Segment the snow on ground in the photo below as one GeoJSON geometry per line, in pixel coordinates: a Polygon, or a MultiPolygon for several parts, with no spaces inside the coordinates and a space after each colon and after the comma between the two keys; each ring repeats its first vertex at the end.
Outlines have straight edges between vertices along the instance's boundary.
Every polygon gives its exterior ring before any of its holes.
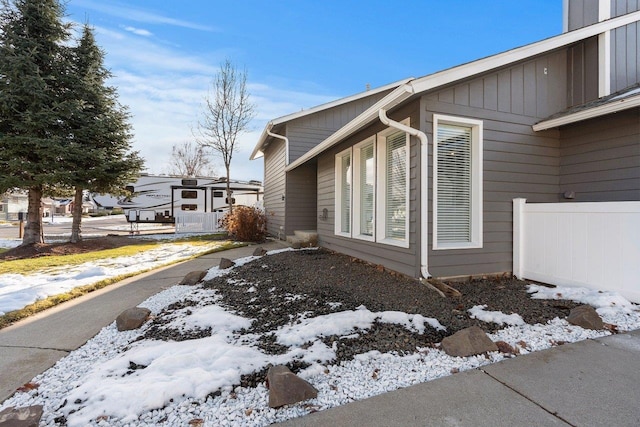
{"type": "Polygon", "coordinates": [[[27,305],[50,296],[63,293],[79,286],[89,285],[107,279],[127,274],[133,274],[166,265],[219,247],[223,242],[213,242],[205,244],[192,245],[187,243],[171,243],[161,244],[156,248],[131,256],[103,259],[72,266],[66,266],[55,268],[50,268],[43,271],[33,271],[28,274],[0,274],[0,315],[10,311],[22,308],[27,305]]]}
{"type": "MultiPolygon", "coordinates": [[[[424,348],[405,356],[374,351],[356,356],[354,360],[331,366],[336,351],[326,345],[318,338],[334,334],[351,335],[356,328],[367,329],[373,320],[400,324],[411,330],[423,331],[426,324],[436,328],[443,328],[438,321],[415,314],[396,312],[371,312],[366,307],[310,318],[301,313],[292,317],[291,324],[272,331],[280,342],[290,346],[286,354],[268,355],[259,350],[257,335],[242,335],[238,332],[252,322],[215,304],[220,297],[199,287],[175,286],[150,298],[142,304],[156,314],[168,305],[186,298],[211,304],[186,308],[173,314],[167,327],[188,331],[212,327],[211,337],[179,342],[136,340],[145,330],[118,332],[114,322],[92,339],[32,381],[40,385],[36,390],[17,393],[0,406],[0,410],[10,406],[45,405],[45,413],[41,425],[54,426],[56,417],[64,416],[69,426],[124,426],[187,425],[191,420],[200,419],[207,425],[259,426],[289,419],[411,385],[499,361],[508,356],[498,352],[464,358],[449,356],[437,348],[424,348]],[[298,374],[319,390],[318,398],[274,410],[268,407],[268,391],[262,384],[255,388],[234,387],[243,375],[265,368],[269,364],[281,364],[296,360],[306,361],[312,365],[298,374]]],[[[518,320],[521,316],[485,310],[484,305],[472,308],[472,315],[493,322],[511,324],[489,336],[495,341],[502,340],[517,348],[521,354],[545,349],[563,342],[571,342],[608,335],[608,331],[585,330],[557,318],[545,324],[529,325],[518,320]]],[[[640,310],[616,294],[577,288],[543,288],[532,284],[530,291],[535,298],[563,298],[592,303],[601,309],[605,322],[618,325],[621,331],[640,328],[640,310]]],[[[209,279],[229,272],[215,267],[208,272],[209,279]]],[[[259,257],[238,259],[238,265],[253,261],[259,257]]]]}

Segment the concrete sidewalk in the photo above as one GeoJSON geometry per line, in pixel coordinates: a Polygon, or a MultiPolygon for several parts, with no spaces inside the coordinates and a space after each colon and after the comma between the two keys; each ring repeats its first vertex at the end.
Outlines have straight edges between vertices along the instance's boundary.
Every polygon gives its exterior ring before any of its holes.
{"type": "Polygon", "coordinates": [[[312,427],[319,426],[395,426],[537,426],[640,426],[640,329],[629,333],[579,342],[521,356],[490,365],[348,404],[278,424],[283,427],[294,426],[312,427]]]}
{"type": "MultiPolygon", "coordinates": [[[[51,367],[60,359],[84,344],[104,327],[110,324],[125,309],[134,307],[150,297],[180,282],[185,275],[192,271],[208,269],[219,265],[221,258],[236,259],[252,255],[257,245],[252,245],[210,254],[132,277],[115,284],[52,308],[8,327],[0,330],[0,403],[12,395],[16,389],[51,367]]],[[[268,250],[280,249],[288,246],[284,242],[270,241],[260,246],[268,250]]]]}

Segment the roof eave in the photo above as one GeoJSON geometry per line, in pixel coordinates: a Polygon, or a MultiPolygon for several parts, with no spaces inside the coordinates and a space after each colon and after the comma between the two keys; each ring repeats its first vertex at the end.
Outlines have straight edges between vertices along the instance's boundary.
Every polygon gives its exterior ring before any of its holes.
{"type": "Polygon", "coordinates": [[[619,100],[581,111],[556,118],[540,122],[532,126],[534,131],[541,131],[581,121],[590,119],[640,106],[640,95],[636,95],[631,97],[619,100]]]}
{"type": "Polygon", "coordinates": [[[268,132],[275,126],[284,123],[321,111],[338,106],[389,90],[405,84],[414,78],[407,78],[392,83],[369,90],[361,92],[323,104],[274,119],[268,122],[263,131],[250,157],[250,161],[262,156],[259,155],[264,145],[269,137],[268,132]]]}

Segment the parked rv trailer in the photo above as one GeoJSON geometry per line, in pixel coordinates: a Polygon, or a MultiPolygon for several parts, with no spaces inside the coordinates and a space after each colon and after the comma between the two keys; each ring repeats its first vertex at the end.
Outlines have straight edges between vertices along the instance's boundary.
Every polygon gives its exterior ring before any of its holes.
{"type": "MultiPolygon", "coordinates": [[[[224,212],[228,207],[226,192],[226,181],[222,178],[201,177],[189,178],[177,176],[151,175],[141,175],[136,182],[131,183],[125,187],[129,194],[121,197],[115,197],[109,194],[103,195],[94,194],[93,199],[97,204],[106,208],[122,207],[128,222],[157,223],[174,223],[177,215],[180,211],[201,212],[224,212]]],[[[261,203],[263,194],[262,184],[258,181],[230,181],[233,205],[241,205],[252,206],[261,203]]]]}

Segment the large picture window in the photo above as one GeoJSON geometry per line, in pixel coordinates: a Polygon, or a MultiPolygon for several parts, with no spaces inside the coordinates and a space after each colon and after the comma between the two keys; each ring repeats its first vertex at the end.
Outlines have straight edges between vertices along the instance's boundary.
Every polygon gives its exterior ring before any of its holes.
{"type": "Polygon", "coordinates": [[[392,129],[388,129],[336,155],[335,160],[335,203],[336,209],[335,234],[337,235],[405,247],[409,245],[409,140],[408,134],[392,129]]]}
{"type": "Polygon", "coordinates": [[[433,243],[434,249],[482,248],[482,121],[439,115],[434,115],[434,171],[433,200],[434,218],[433,243]]]}

